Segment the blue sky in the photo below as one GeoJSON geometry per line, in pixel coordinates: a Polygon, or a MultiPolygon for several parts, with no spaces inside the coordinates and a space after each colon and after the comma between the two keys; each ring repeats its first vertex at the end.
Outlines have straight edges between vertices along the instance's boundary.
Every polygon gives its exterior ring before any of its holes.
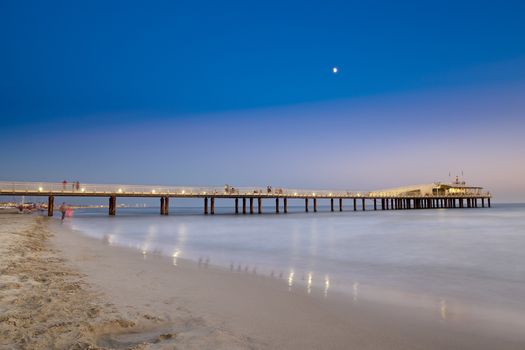
{"type": "Polygon", "coordinates": [[[368,2],[336,1],[309,2],[301,1],[232,2],[192,1],[36,2],[4,1],[0,2],[0,27],[2,50],[0,57],[0,136],[8,146],[0,153],[1,179],[60,180],[65,177],[86,182],[123,182],[210,185],[222,184],[327,187],[368,189],[406,183],[446,180],[448,173],[464,170],[471,180],[494,190],[502,199],[519,200],[525,196],[525,188],[519,181],[525,174],[522,163],[525,147],[521,136],[525,130],[525,3],[517,1],[368,2]],[[330,72],[335,65],[341,69],[337,75],[330,72]]]}

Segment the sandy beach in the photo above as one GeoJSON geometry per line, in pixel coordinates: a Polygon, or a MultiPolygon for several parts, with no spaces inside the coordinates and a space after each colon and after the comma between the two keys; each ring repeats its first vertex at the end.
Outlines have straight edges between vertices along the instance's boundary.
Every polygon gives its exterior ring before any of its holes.
{"type": "Polygon", "coordinates": [[[0,313],[0,348],[9,349],[391,349],[523,349],[523,337],[517,333],[498,330],[487,331],[470,322],[456,322],[452,325],[430,317],[418,307],[372,302],[352,303],[347,296],[334,294],[327,298],[318,290],[310,292],[289,289],[284,282],[256,275],[235,273],[203,264],[151,254],[144,255],[139,251],[110,245],[105,242],[89,238],[70,230],[55,220],[33,215],[0,215],[0,313]]]}

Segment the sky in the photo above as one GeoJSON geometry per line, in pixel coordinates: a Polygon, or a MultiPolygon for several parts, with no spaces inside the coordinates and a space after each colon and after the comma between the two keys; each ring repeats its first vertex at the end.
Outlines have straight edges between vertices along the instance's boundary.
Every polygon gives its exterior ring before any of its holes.
{"type": "Polygon", "coordinates": [[[148,1],[5,1],[0,2],[0,169],[0,180],[48,181],[77,180],[86,183],[261,186],[365,190],[444,180],[462,173],[467,182],[488,188],[499,202],[525,202],[525,3],[521,1],[368,1],[148,1]]]}

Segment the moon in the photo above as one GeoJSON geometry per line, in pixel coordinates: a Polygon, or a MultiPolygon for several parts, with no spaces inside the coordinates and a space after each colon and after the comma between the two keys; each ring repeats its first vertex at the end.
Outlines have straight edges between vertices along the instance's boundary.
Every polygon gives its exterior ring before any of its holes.
{"type": "Polygon", "coordinates": [[[339,72],[339,68],[335,67],[332,68],[332,73],[335,74],[337,74],[339,72]]]}

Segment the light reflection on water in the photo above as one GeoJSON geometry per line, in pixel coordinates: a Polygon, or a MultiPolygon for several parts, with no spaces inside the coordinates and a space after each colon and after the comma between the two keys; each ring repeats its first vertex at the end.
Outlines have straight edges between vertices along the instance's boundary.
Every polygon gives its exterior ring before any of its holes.
{"type": "MultiPolygon", "coordinates": [[[[72,227],[90,236],[105,240],[108,244],[132,247],[141,252],[145,259],[150,254],[161,254],[171,258],[175,267],[179,257],[194,260],[202,267],[213,265],[224,267],[235,273],[263,275],[282,280],[290,291],[300,287],[310,294],[315,287],[327,298],[331,289],[346,293],[353,302],[373,295],[372,290],[406,291],[412,295],[422,295],[433,303],[438,318],[446,322],[452,306],[466,300],[477,305],[525,311],[522,301],[525,290],[525,205],[501,205],[490,209],[427,210],[329,213],[321,207],[318,213],[297,213],[286,215],[200,215],[200,209],[177,208],[176,215],[160,216],[157,209],[120,209],[116,217],[107,217],[105,211],[78,211],[70,223],[72,227]]],[[[218,213],[230,209],[217,208],[218,213]]]]}

